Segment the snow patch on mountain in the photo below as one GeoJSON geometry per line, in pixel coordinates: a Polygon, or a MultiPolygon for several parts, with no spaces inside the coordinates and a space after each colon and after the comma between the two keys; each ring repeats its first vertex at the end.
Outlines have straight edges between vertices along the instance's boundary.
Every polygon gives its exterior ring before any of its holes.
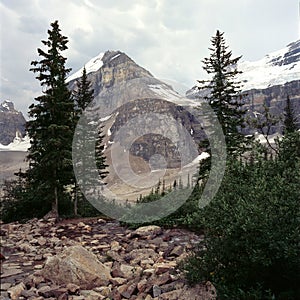
{"type": "Polygon", "coordinates": [[[8,104],[9,102],[8,101],[4,101],[1,106],[3,107],[1,108],[4,108],[6,110],[10,110],[10,105],[8,104]]]}
{"type": "Polygon", "coordinates": [[[18,114],[19,112],[15,110],[13,102],[9,100],[6,100],[1,103],[0,104],[0,112],[7,112],[15,114],[18,114]]]}
{"type": "Polygon", "coordinates": [[[111,61],[116,58],[120,56],[120,53],[119,53],[115,55],[109,60],[111,61]]]}
{"type": "Polygon", "coordinates": [[[198,106],[199,102],[187,98],[181,95],[175,91],[162,84],[152,84],[148,85],[149,89],[153,91],[159,98],[172,102],[178,105],[185,106],[198,106]]]}
{"type": "Polygon", "coordinates": [[[24,152],[28,151],[28,150],[30,146],[30,140],[29,136],[26,135],[24,138],[22,138],[17,134],[13,141],[13,142],[8,145],[2,145],[0,142],[0,151],[20,151],[24,152]]]}
{"type": "MultiPolygon", "coordinates": [[[[101,52],[100,54],[93,58],[87,63],[85,64],[86,72],[87,74],[98,71],[103,65],[103,63],[102,59],[104,55],[104,52],[101,52]]],[[[82,68],[67,78],[66,82],[69,82],[76,79],[81,77],[84,67],[82,67],[82,68]]]]}
{"type": "MultiPolygon", "coordinates": [[[[241,83],[241,87],[243,91],[248,91],[252,89],[264,89],[278,85],[283,85],[289,82],[300,80],[300,40],[299,40],[290,44],[284,48],[266,55],[262,59],[253,62],[245,61],[238,63],[237,70],[243,72],[236,77],[237,81],[241,83]]],[[[198,97],[200,92],[199,90],[202,86],[201,84],[197,83],[194,87],[186,92],[186,96],[192,98],[198,97]]],[[[207,92],[201,90],[201,96],[207,96],[207,92]]]]}
{"type": "Polygon", "coordinates": [[[260,60],[254,62],[250,62],[246,61],[242,62],[238,65],[238,69],[243,72],[238,78],[242,82],[243,86],[243,90],[260,89],[264,89],[276,85],[282,85],[288,82],[300,79],[300,47],[296,48],[291,51],[295,43],[293,43],[281,50],[270,53],[260,60]]]}
{"type": "Polygon", "coordinates": [[[112,115],[108,115],[108,116],[101,118],[100,117],[100,122],[104,122],[110,119],[112,115]]]}
{"type": "Polygon", "coordinates": [[[209,156],[210,158],[210,154],[206,152],[203,152],[195,158],[192,162],[184,166],[182,167],[184,168],[188,168],[196,166],[194,165],[199,166],[200,161],[208,158],[209,156]]]}

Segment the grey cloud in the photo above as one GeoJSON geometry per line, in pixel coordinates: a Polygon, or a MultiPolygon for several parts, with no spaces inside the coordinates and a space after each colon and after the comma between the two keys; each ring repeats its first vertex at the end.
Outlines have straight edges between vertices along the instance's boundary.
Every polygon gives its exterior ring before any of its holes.
{"type": "Polygon", "coordinates": [[[21,16],[19,20],[19,25],[18,27],[22,33],[23,32],[33,34],[39,34],[44,32],[45,31],[44,28],[47,28],[48,25],[46,20],[41,18],[38,18],[34,16],[21,16]]]}
{"type": "Polygon", "coordinates": [[[28,4],[29,4],[27,0],[1,0],[1,3],[8,8],[13,10],[16,11],[22,11],[27,8],[28,8],[28,4]]]}
{"type": "Polygon", "coordinates": [[[1,99],[8,98],[16,102],[16,107],[28,107],[34,96],[38,95],[39,89],[38,83],[29,71],[30,61],[38,58],[36,48],[42,46],[41,40],[47,39],[47,31],[52,21],[58,19],[62,30],[62,34],[69,38],[67,57],[67,65],[76,71],[99,52],[107,50],[120,50],[125,52],[140,65],[146,68],[157,77],[176,80],[192,86],[197,79],[201,79],[201,60],[207,56],[210,39],[217,28],[225,32],[225,37],[234,55],[242,55],[249,60],[262,58],[268,52],[279,49],[299,37],[298,0],[273,0],[271,6],[268,1],[254,0],[229,1],[211,0],[171,0],[113,0],[30,0],[1,0],[1,76],[7,79],[1,86],[1,99]]]}

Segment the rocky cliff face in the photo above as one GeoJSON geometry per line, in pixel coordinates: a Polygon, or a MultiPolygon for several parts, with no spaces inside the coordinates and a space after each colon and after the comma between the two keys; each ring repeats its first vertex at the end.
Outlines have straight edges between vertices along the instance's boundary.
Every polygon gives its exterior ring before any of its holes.
{"type": "MultiPolygon", "coordinates": [[[[282,85],[276,85],[263,89],[254,89],[243,91],[245,104],[245,107],[248,111],[249,117],[254,117],[258,114],[264,114],[264,106],[268,107],[271,113],[278,117],[282,117],[284,110],[286,106],[287,97],[289,96],[291,103],[295,116],[298,116],[298,125],[300,128],[300,80],[296,80],[294,81],[288,82],[282,85]]],[[[204,98],[209,92],[208,90],[197,91],[197,93],[194,88],[187,92],[187,97],[195,100],[200,102],[205,101],[204,98]]],[[[279,124],[271,128],[270,134],[274,134],[276,132],[282,132],[282,125],[279,121],[279,124]]],[[[249,127],[244,133],[249,133],[253,131],[249,127]]]]}
{"type": "Polygon", "coordinates": [[[291,66],[293,63],[293,65],[300,61],[300,40],[299,40],[292,43],[287,46],[288,50],[283,54],[272,59],[271,62],[273,65],[280,66],[287,65],[291,66]]]}
{"type": "MultiPolygon", "coordinates": [[[[250,113],[264,113],[264,104],[269,108],[271,113],[278,116],[282,116],[286,105],[287,96],[289,96],[291,103],[295,116],[297,116],[300,116],[300,79],[295,81],[289,82],[283,85],[278,85],[274,86],[264,89],[253,89],[247,92],[246,101],[246,105],[249,109],[250,113]]],[[[276,125],[278,126],[273,126],[271,130],[270,135],[276,132],[280,132],[282,128],[280,124],[276,125]]],[[[300,128],[300,121],[299,117],[298,118],[298,125],[300,128]]]]}
{"type": "MultiPolygon", "coordinates": [[[[159,86],[176,94],[171,87],[155,78],[146,70],[138,65],[129,57],[126,54],[119,51],[107,51],[89,62],[87,66],[93,66],[90,71],[87,67],[88,79],[92,84],[95,98],[94,101],[95,104],[94,111],[100,118],[105,117],[112,113],[117,108],[129,102],[137,99],[146,98],[157,97],[157,93],[153,90],[153,86],[159,86]]],[[[82,70],[80,70],[69,77],[69,85],[71,89],[76,89],[76,82],[82,74],[82,70]]]]}
{"type": "MultiPolygon", "coordinates": [[[[103,119],[104,124],[109,124],[109,139],[106,146],[108,151],[113,143],[116,143],[116,136],[119,130],[135,119],[133,126],[119,138],[120,145],[124,147],[124,151],[129,151],[131,155],[142,158],[148,162],[154,154],[164,156],[168,167],[178,167],[181,163],[178,148],[184,142],[178,128],[183,127],[189,136],[198,140],[204,135],[192,114],[184,108],[194,103],[179,94],[170,86],[152,76],[150,72],[139,66],[125,54],[119,51],[109,51],[94,58],[86,64],[87,76],[93,87],[95,97],[93,103],[88,110],[95,120],[103,119]],[[170,124],[167,120],[173,119],[170,124]],[[129,140],[134,136],[135,140],[129,140]]],[[[76,89],[76,82],[82,71],[80,70],[68,78],[71,89],[76,89]]],[[[199,154],[192,150],[187,150],[190,158],[187,164],[199,154]]],[[[160,164],[154,160],[154,165],[160,164]]]]}
{"type": "Polygon", "coordinates": [[[7,101],[7,100],[0,104],[0,144],[4,145],[8,145],[9,144],[13,141],[16,136],[20,137],[25,135],[25,125],[26,121],[22,113],[18,111],[14,108],[14,104],[10,101],[7,101]]]}
{"type": "Polygon", "coordinates": [[[205,135],[198,120],[188,110],[183,107],[159,98],[147,98],[145,99],[139,99],[127,103],[116,110],[114,114],[115,115],[113,123],[110,129],[110,143],[117,142],[133,155],[141,157],[148,162],[152,159],[152,167],[157,168],[161,167],[160,156],[164,157],[165,163],[168,168],[178,168],[182,164],[190,163],[198,154],[194,147],[205,135]],[[181,149],[184,149],[186,158],[184,161],[183,157],[181,149]],[[152,156],[156,154],[156,159],[152,156]]]}

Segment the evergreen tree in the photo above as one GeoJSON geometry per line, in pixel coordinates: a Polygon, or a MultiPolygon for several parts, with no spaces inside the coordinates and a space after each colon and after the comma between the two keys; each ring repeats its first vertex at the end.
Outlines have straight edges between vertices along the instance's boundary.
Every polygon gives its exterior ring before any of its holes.
{"type": "MultiPolygon", "coordinates": [[[[93,99],[94,90],[91,88],[91,84],[87,78],[86,68],[84,66],[82,76],[76,83],[76,89],[73,90],[73,96],[75,108],[74,124],[77,125],[77,129],[77,134],[81,135],[79,140],[78,138],[77,145],[78,151],[81,155],[80,159],[81,167],[76,169],[80,172],[77,172],[77,180],[82,180],[86,174],[87,164],[86,160],[89,158],[86,156],[87,148],[87,137],[86,130],[87,132],[88,121],[86,116],[82,114],[89,104],[93,99]],[[81,124],[77,124],[81,116],[81,124]]],[[[77,181],[74,188],[75,189],[74,206],[74,215],[78,215],[78,203],[84,207],[85,205],[83,203],[85,199],[78,186],[77,181]]]]}
{"type": "Polygon", "coordinates": [[[96,164],[98,171],[99,177],[100,175],[101,180],[100,184],[103,185],[105,185],[106,184],[102,181],[107,177],[108,173],[107,169],[108,165],[106,163],[106,158],[104,155],[104,146],[103,141],[104,137],[103,132],[103,126],[100,126],[99,130],[98,128],[98,133],[96,142],[95,151],[96,164]]]}
{"type": "Polygon", "coordinates": [[[275,127],[279,124],[281,117],[277,116],[271,112],[270,107],[268,107],[266,103],[263,106],[263,113],[259,113],[251,120],[250,121],[250,125],[259,133],[263,135],[266,141],[267,145],[265,146],[261,145],[261,150],[263,150],[265,159],[267,160],[272,154],[272,152],[277,153],[278,153],[276,146],[271,144],[270,140],[269,136],[270,136],[272,132],[274,127],[275,127]]]}
{"type": "Polygon", "coordinates": [[[212,47],[208,49],[211,51],[210,57],[203,59],[204,66],[203,67],[206,72],[212,76],[211,80],[207,81],[198,81],[205,85],[200,89],[209,89],[210,93],[205,98],[211,106],[221,125],[225,138],[227,149],[229,155],[237,155],[243,152],[246,140],[245,136],[241,132],[245,122],[244,120],[245,110],[242,108],[243,104],[243,97],[240,84],[236,79],[236,75],[242,72],[237,70],[237,64],[241,57],[232,58],[232,53],[225,44],[224,33],[222,33],[218,30],[212,40],[212,47]]]}
{"type": "Polygon", "coordinates": [[[290,98],[291,97],[287,96],[286,106],[284,110],[284,131],[283,129],[284,134],[287,133],[292,133],[296,131],[297,131],[297,119],[295,116],[295,114],[293,108],[291,104],[290,98]]]}
{"type": "Polygon", "coordinates": [[[69,196],[67,192],[67,187],[74,183],[74,178],[72,164],[72,154],[71,156],[72,147],[74,107],[72,98],[66,82],[66,78],[71,69],[66,68],[66,58],[62,56],[61,52],[67,50],[68,39],[60,33],[58,21],[55,21],[48,32],[48,40],[43,40],[42,44],[48,48],[46,52],[38,47],[37,51],[42,60],[30,62],[33,67],[29,70],[37,74],[36,79],[38,79],[43,90],[43,94],[35,99],[37,103],[32,104],[29,108],[29,115],[31,119],[27,124],[27,131],[31,139],[31,145],[28,156],[29,166],[26,176],[29,183],[29,192],[31,191],[33,199],[37,198],[43,201],[43,205],[51,207],[53,214],[58,217],[59,209],[64,210],[64,205],[69,205],[69,196]]]}
{"type": "Polygon", "coordinates": [[[79,81],[78,79],[77,82],[77,88],[73,91],[73,95],[74,99],[77,119],[78,122],[78,120],[82,114],[82,113],[92,101],[94,98],[94,91],[91,86],[91,84],[87,77],[86,68],[84,67],[83,69],[82,76],[79,81]]]}
{"type": "MultiPolygon", "coordinates": [[[[84,187],[84,190],[87,190],[87,186],[94,187],[97,185],[104,185],[103,181],[108,174],[108,173],[105,169],[109,166],[105,163],[106,159],[103,153],[104,149],[103,141],[104,137],[102,133],[102,125],[98,129],[93,125],[94,123],[88,113],[83,113],[91,102],[93,101],[94,90],[92,89],[91,84],[87,77],[86,70],[84,66],[82,76],[77,82],[77,87],[73,93],[75,105],[75,123],[77,124],[76,133],[77,137],[75,141],[76,153],[75,161],[77,165],[77,178],[79,185],[84,187]],[[96,161],[96,165],[101,182],[97,179],[92,171],[94,167],[93,162],[96,161]]],[[[87,202],[84,196],[80,191],[78,186],[76,183],[75,190],[74,213],[77,214],[77,202],[80,201],[83,206],[83,210],[89,209],[91,211],[88,207],[90,206],[87,202]]]]}

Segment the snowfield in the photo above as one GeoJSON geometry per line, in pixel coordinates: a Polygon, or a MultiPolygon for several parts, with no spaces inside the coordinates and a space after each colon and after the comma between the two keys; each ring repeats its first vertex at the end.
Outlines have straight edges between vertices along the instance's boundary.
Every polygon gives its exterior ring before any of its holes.
{"type": "MultiPolygon", "coordinates": [[[[293,62],[289,64],[285,64],[279,65],[274,63],[274,61],[282,60],[286,57],[290,50],[289,45],[283,49],[269,54],[260,60],[254,62],[250,62],[244,61],[239,64],[239,70],[243,72],[238,79],[242,82],[244,90],[259,89],[264,89],[276,85],[280,85],[296,80],[300,80],[300,60],[293,62]]],[[[299,55],[300,49],[295,54],[288,56],[291,58],[295,57],[299,55]]]]}
{"type": "Polygon", "coordinates": [[[8,145],[4,145],[0,144],[0,151],[19,151],[26,152],[30,146],[30,140],[28,136],[23,137],[25,138],[20,138],[18,137],[14,138],[14,141],[8,145]]]}

